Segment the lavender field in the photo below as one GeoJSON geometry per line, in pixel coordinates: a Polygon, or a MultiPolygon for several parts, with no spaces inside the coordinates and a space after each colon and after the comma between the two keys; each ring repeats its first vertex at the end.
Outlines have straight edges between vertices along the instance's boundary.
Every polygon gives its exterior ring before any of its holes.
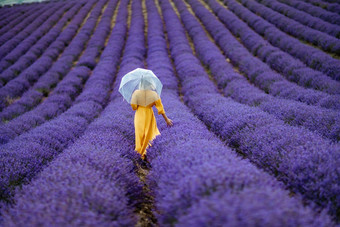
{"type": "Polygon", "coordinates": [[[340,226],[340,0],[54,0],[0,7],[0,226],[266,226],[312,226],[319,227],[340,226]],[[121,77],[138,67],[151,69],[163,82],[162,99],[166,114],[173,120],[174,126],[168,128],[160,115],[155,114],[160,133],[146,153],[149,163],[146,168],[135,150],[134,112],[118,91],[121,77]]]}

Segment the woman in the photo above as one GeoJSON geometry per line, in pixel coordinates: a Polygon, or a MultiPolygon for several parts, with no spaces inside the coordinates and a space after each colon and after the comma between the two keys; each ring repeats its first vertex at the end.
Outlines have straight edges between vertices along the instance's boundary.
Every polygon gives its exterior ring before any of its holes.
{"type": "Polygon", "coordinates": [[[162,114],[163,117],[167,124],[170,128],[173,124],[172,120],[167,117],[164,110],[163,105],[159,96],[154,90],[154,85],[147,81],[142,80],[139,85],[139,89],[134,91],[132,95],[131,102],[132,109],[136,111],[134,120],[135,132],[135,151],[141,154],[141,158],[145,161],[146,150],[151,144],[151,143],[156,136],[161,135],[157,127],[156,120],[151,106],[155,106],[158,110],[158,114],[162,114]]]}

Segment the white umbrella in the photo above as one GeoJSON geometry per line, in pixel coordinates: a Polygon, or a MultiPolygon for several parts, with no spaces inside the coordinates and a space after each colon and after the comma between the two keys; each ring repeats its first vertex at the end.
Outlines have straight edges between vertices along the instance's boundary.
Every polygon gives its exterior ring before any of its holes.
{"type": "Polygon", "coordinates": [[[126,74],[122,79],[120,84],[119,91],[127,102],[131,104],[135,104],[143,106],[146,106],[160,98],[161,91],[163,86],[161,82],[155,74],[150,70],[145,69],[141,68],[136,68],[136,69],[126,74]]]}

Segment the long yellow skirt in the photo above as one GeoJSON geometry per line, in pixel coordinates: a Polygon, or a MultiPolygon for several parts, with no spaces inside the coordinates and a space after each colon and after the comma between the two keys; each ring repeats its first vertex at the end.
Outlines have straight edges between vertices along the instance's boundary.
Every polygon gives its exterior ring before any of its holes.
{"type": "Polygon", "coordinates": [[[156,136],[161,135],[157,127],[156,119],[153,111],[152,106],[155,105],[158,110],[158,114],[164,113],[163,104],[162,106],[161,99],[158,100],[152,103],[145,107],[133,104],[131,104],[132,108],[136,110],[134,119],[135,133],[135,150],[144,158],[147,148],[152,145],[151,143],[156,136]]]}

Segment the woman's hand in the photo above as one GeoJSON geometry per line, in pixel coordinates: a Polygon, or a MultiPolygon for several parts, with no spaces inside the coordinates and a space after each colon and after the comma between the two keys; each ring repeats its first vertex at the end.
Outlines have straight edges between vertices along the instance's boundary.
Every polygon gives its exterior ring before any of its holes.
{"type": "Polygon", "coordinates": [[[173,125],[173,124],[172,120],[167,117],[165,113],[162,113],[162,115],[164,119],[165,120],[168,127],[174,126],[173,125]]]}
{"type": "Polygon", "coordinates": [[[174,126],[173,125],[173,123],[171,119],[167,118],[166,121],[168,127],[174,126]]]}

